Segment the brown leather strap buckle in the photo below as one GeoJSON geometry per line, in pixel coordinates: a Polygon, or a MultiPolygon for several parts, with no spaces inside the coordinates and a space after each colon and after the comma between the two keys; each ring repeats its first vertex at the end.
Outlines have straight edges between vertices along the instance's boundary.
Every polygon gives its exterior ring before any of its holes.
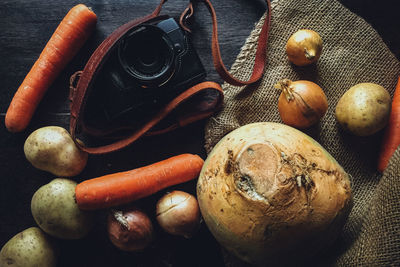
{"type": "Polygon", "coordinates": [[[193,16],[194,12],[193,5],[191,1],[189,4],[181,15],[179,21],[182,28],[186,31],[190,33],[191,33],[191,29],[187,26],[187,21],[193,16]]]}
{"type": "Polygon", "coordinates": [[[70,78],[70,84],[69,88],[70,88],[69,96],[70,104],[72,103],[76,94],[77,89],[77,85],[81,74],[82,74],[82,71],[76,71],[70,78]]]}

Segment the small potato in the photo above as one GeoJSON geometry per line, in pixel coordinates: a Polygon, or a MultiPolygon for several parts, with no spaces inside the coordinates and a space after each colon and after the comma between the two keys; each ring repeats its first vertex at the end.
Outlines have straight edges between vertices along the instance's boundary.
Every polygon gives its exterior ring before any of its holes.
{"type": "Polygon", "coordinates": [[[43,231],[36,227],[31,227],[19,233],[9,240],[3,247],[0,252],[0,266],[21,267],[51,267],[56,266],[56,255],[54,245],[45,234],[43,231]]]}
{"type": "Polygon", "coordinates": [[[336,118],[340,125],[346,130],[358,136],[368,136],[377,132],[386,126],[389,118],[391,107],[391,99],[389,94],[386,89],[379,85],[372,83],[360,83],[350,88],[340,99],[336,107],[336,118]]]}
{"type": "Polygon", "coordinates": [[[87,162],[88,154],[80,150],[75,144],[67,130],[61,127],[55,126],[49,126],[38,129],[31,134],[29,136],[26,140],[24,146],[24,152],[27,159],[34,167],[51,173],[59,177],[70,177],[78,175],[85,167],[87,162]]]}
{"type": "Polygon", "coordinates": [[[78,239],[83,237],[90,231],[92,224],[92,214],[88,212],[79,209],[75,200],[75,194],[76,182],[68,179],[57,178],[37,190],[34,194],[31,201],[31,212],[36,222],[42,230],[52,236],[64,239],[78,239]]]}

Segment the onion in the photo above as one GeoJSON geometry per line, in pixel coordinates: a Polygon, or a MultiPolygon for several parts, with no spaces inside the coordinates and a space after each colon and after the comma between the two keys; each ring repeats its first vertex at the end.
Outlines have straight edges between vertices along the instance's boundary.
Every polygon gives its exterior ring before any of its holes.
{"type": "Polygon", "coordinates": [[[281,94],[278,101],[278,108],[282,121],[286,124],[300,129],[309,127],[319,121],[327,111],[328,105],[326,96],[321,88],[317,84],[305,80],[293,81],[285,79],[276,84],[275,87],[282,90],[281,94]]]}
{"type": "Polygon", "coordinates": [[[152,223],[148,216],[143,212],[136,208],[130,208],[132,209],[121,211],[113,211],[109,214],[108,219],[108,231],[109,237],[112,243],[117,247],[122,250],[127,251],[134,251],[141,250],[145,248],[153,241],[154,237],[154,232],[152,223]]]}
{"type": "Polygon", "coordinates": [[[303,66],[311,64],[317,61],[320,56],[322,49],[322,40],[320,36],[317,32],[310,30],[306,29],[302,29],[293,34],[289,39],[286,46],[286,52],[289,59],[292,63],[298,66],[303,66]]]}
{"type": "Polygon", "coordinates": [[[187,238],[191,237],[199,227],[200,223],[200,212],[197,200],[194,196],[188,193],[181,191],[174,191],[163,196],[157,203],[156,212],[156,217],[158,222],[163,229],[168,233],[174,235],[178,235],[183,236],[187,238]]]}

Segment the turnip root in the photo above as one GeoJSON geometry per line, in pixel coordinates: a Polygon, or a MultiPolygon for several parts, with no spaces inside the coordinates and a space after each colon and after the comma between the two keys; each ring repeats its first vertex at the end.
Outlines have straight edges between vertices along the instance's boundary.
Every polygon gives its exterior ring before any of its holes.
{"type": "Polygon", "coordinates": [[[352,198],[349,176],[331,155],[312,138],[293,128],[282,124],[265,122],[250,124],[237,129],[224,137],[214,148],[205,162],[197,184],[197,193],[200,209],[206,224],[219,243],[236,256],[249,263],[265,266],[287,264],[290,260],[292,264],[312,255],[335,240],[345,221],[351,208],[352,198]]]}

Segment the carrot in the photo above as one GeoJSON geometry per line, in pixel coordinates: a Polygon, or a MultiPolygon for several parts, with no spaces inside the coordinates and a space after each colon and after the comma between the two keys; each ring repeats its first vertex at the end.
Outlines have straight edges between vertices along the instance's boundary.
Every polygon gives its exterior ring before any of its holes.
{"type": "Polygon", "coordinates": [[[71,9],[60,23],[46,45],[38,58],[16,92],[7,111],[5,119],[5,125],[10,132],[21,132],[27,127],[39,103],[47,90],[63,69],[77,53],[89,36],[96,24],[97,18],[96,14],[83,4],[78,4],[71,9]]]}
{"type": "Polygon", "coordinates": [[[128,171],[111,174],[85,181],[77,185],[75,192],[76,200],[79,208],[83,210],[92,210],[110,207],[128,203],[153,194],[167,187],[192,180],[198,176],[200,172],[204,162],[199,156],[190,154],[183,154],[146,166],[128,171]]]}
{"type": "Polygon", "coordinates": [[[380,154],[378,160],[378,171],[383,172],[386,168],[392,155],[393,155],[395,151],[400,144],[400,76],[393,96],[391,111],[388,124],[385,130],[381,146],[380,154]]]}

